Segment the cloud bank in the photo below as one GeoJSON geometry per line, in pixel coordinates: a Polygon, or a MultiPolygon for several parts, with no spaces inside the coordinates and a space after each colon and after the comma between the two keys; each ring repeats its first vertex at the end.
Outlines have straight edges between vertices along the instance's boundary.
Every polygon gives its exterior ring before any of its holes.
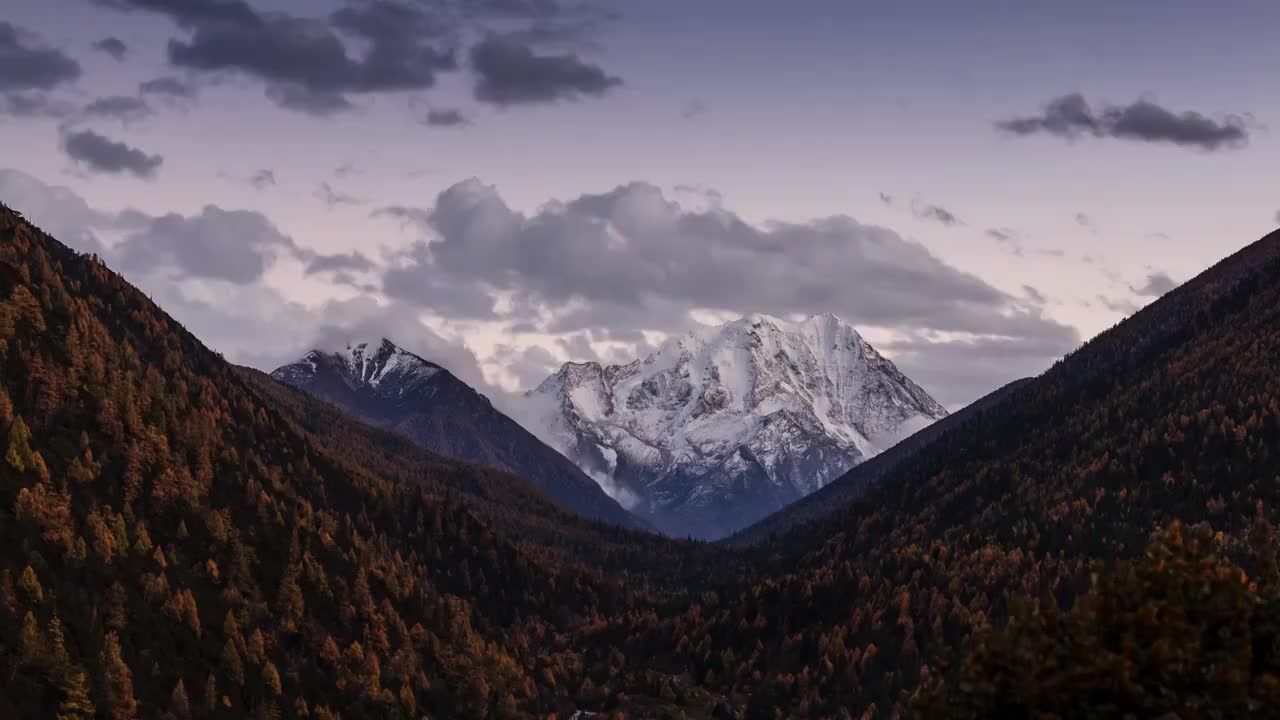
{"type": "Polygon", "coordinates": [[[1047,103],[1039,113],[996,122],[997,129],[1015,135],[1046,134],[1070,140],[1087,136],[1154,143],[1164,143],[1210,151],[1240,147],[1248,142],[1249,132],[1244,119],[1237,115],[1227,115],[1218,120],[1195,111],[1175,112],[1145,98],[1126,105],[1105,105],[1096,111],[1079,92],[1056,98],[1047,103]]]}

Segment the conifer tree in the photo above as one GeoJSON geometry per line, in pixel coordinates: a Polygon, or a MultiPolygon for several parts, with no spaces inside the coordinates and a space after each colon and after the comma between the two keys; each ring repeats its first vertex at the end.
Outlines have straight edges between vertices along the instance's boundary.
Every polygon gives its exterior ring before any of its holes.
{"type": "Polygon", "coordinates": [[[138,703],[134,696],[131,671],[123,658],[117,634],[109,631],[105,639],[100,661],[108,717],[112,720],[133,720],[138,715],[138,703]]]}
{"type": "Polygon", "coordinates": [[[63,696],[58,709],[57,720],[89,720],[95,716],[96,709],[92,700],[88,678],[86,674],[80,667],[76,666],[68,670],[63,681],[63,696]]]}

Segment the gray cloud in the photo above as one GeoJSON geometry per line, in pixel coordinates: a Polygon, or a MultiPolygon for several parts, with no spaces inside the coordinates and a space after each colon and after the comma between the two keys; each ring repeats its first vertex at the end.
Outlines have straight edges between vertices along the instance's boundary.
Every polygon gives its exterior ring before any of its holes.
{"type": "Polygon", "coordinates": [[[702,185],[680,184],[672,187],[676,196],[672,199],[677,201],[686,200],[691,200],[696,204],[700,206],[704,204],[710,207],[721,207],[723,203],[723,195],[716,189],[702,185]]]}
{"type": "Polygon", "coordinates": [[[1064,337],[988,338],[942,341],[913,333],[898,341],[882,344],[880,349],[890,356],[896,366],[923,387],[944,406],[954,410],[1015,379],[1038,375],[1047,369],[1054,359],[1077,347],[1078,339],[1064,337]]]}
{"type": "Polygon", "coordinates": [[[557,339],[557,344],[566,351],[571,361],[581,362],[602,360],[591,345],[588,332],[579,332],[557,339]]]}
{"type": "Polygon", "coordinates": [[[1032,302],[1039,305],[1044,305],[1047,301],[1046,296],[1034,287],[1029,285],[1023,285],[1023,294],[1032,302]]]}
{"type": "Polygon", "coordinates": [[[457,109],[429,109],[422,122],[430,126],[443,127],[453,127],[465,125],[469,122],[465,116],[457,109]]]}
{"type": "Polygon", "coordinates": [[[508,31],[504,33],[512,39],[524,44],[545,49],[554,49],[574,51],[599,51],[601,48],[594,38],[600,24],[593,21],[577,21],[573,22],[533,20],[527,28],[508,31]]]}
{"type": "Polygon", "coordinates": [[[674,331],[688,326],[690,309],[783,314],[834,311],[856,323],[893,328],[912,328],[1017,338],[1047,338],[1063,348],[1079,340],[1074,330],[1044,317],[1023,302],[943,263],[925,248],[883,228],[865,225],[846,217],[756,227],[720,207],[690,210],[668,200],[658,187],[636,182],[605,193],[550,204],[531,217],[508,207],[493,188],[471,179],[440,193],[433,210],[385,209],[379,212],[421,226],[431,238],[403,254],[383,279],[387,295],[435,309],[437,303],[460,303],[454,292],[468,292],[467,301],[453,311],[492,316],[494,293],[507,293],[515,310],[501,315],[513,321],[541,318],[536,324],[545,332],[564,333],[593,329],[674,331]]]}
{"type": "Polygon", "coordinates": [[[470,11],[475,14],[484,15],[508,16],[532,19],[554,17],[563,12],[563,5],[556,0],[473,0],[470,4],[470,11]]]}
{"type": "Polygon", "coordinates": [[[685,104],[681,111],[681,116],[685,119],[691,119],[704,114],[708,112],[708,107],[704,101],[700,99],[694,99],[685,104]]]}
{"type": "Polygon", "coordinates": [[[1021,237],[1013,230],[1006,228],[991,228],[986,231],[986,235],[994,240],[1007,252],[1013,255],[1020,257],[1024,255],[1025,249],[1021,237]]]}
{"type": "Polygon", "coordinates": [[[305,271],[308,275],[325,272],[337,272],[350,271],[362,272],[374,269],[376,265],[369,259],[359,252],[326,255],[314,255],[308,261],[305,271]]]}
{"type": "MultiPolygon", "coordinates": [[[[134,211],[113,214],[94,209],[70,189],[50,186],[20,171],[0,169],[0,196],[42,228],[79,251],[97,253],[136,284],[206,344],[224,353],[231,361],[267,370],[300,358],[309,348],[334,347],[351,339],[389,337],[403,347],[450,369],[461,379],[489,393],[475,355],[460,342],[444,338],[421,322],[419,309],[406,305],[383,305],[367,295],[311,307],[289,300],[261,282],[262,272],[280,255],[316,258],[323,257],[298,248],[263,215],[208,207],[198,216],[168,215],[154,218],[134,211]],[[125,233],[123,242],[111,249],[98,240],[97,230],[125,233]]],[[[321,263],[343,264],[331,259],[321,263]]]]}
{"type": "Polygon", "coordinates": [[[1028,247],[1026,239],[1021,233],[1009,228],[990,228],[985,232],[986,236],[991,238],[1006,252],[1015,257],[1023,257],[1029,254],[1046,257],[1062,257],[1066,254],[1062,249],[1052,248],[1042,248],[1028,247]]]}
{"type": "Polygon", "coordinates": [[[1141,287],[1130,287],[1134,293],[1142,296],[1155,297],[1161,296],[1176,288],[1179,283],[1163,272],[1153,272],[1147,275],[1145,282],[1141,287]]]}
{"type": "Polygon", "coordinates": [[[142,98],[131,96],[121,96],[117,95],[98,98],[85,106],[82,112],[85,117],[92,117],[116,119],[126,123],[134,122],[150,116],[153,112],[150,106],[142,98]]]}
{"type": "Polygon", "coordinates": [[[66,187],[50,186],[23,172],[11,169],[0,169],[0,198],[59,240],[80,252],[103,254],[105,247],[98,235],[98,231],[115,223],[109,214],[94,210],[78,195],[66,187]]]}
{"type": "Polygon", "coordinates": [[[0,21],[0,92],[35,90],[48,90],[79,78],[82,72],[80,64],[60,50],[41,45],[27,32],[10,23],[0,21]]]}
{"type": "Polygon", "coordinates": [[[419,49],[416,44],[423,38],[441,39],[450,36],[455,30],[456,20],[441,13],[427,13],[422,3],[408,3],[397,0],[362,0],[348,5],[333,12],[330,19],[334,27],[379,45],[376,49],[383,56],[370,59],[391,63],[400,62],[399,55],[410,56],[419,49]],[[394,49],[396,56],[388,55],[394,49]]]}
{"type": "Polygon", "coordinates": [[[376,209],[370,213],[370,218],[391,218],[399,221],[402,227],[415,226],[426,229],[430,227],[430,211],[418,208],[396,205],[376,209]]]}
{"type": "Polygon", "coordinates": [[[997,129],[1016,135],[1048,134],[1071,140],[1087,136],[1172,144],[1209,151],[1243,146],[1250,136],[1244,119],[1236,115],[1227,115],[1218,121],[1195,111],[1175,113],[1149,99],[1141,99],[1127,105],[1107,105],[1096,112],[1080,93],[1073,93],[1056,98],[1047,103],[1039,114],[1014,118],[997,122],[997,129]]]}
{"type": "Polygon", "coordinates": [[[587,47],[594,32],[617,13],[588,3],[567,3],[550,0],[470,0],[460,3],[420,3],[403,0],[350,0],[324,18],[306,18],[282,12],[260,12],[241,0],[96,0],[98,4],[126,11],[144,11],[162,14],[174,20],[188,35],[169,41],[168,58],[173,65],[200,72],[238,72],[264,81],[267,98],[284,108],[317,115],[329,115],[352,109],[351,94],[426,90],[435,86],[438,74],[459,69],[453,49],[463,37],[480,30],[485,36],[471,48],[471,63],[478,77],[474,95],[482,101],[500,105],[536,103],[600,95],[622,82],[570,52],[542,55],[533,48],[545,46],[587,47]],[[495,20],[503,30],[493,32],[495,20]]]}
{"type": "Polygon", "coordinates": [[[328,207],[332,208],[343,205],[354,205],[363,204],[365,201],[350,195],[335,191],[328,182],[321,182],[314,193],[315,197],[328,207]]]}
{"type": "Polygon", "coordinates": [[[463,5],[463,13],[483,27],[487,27],[490,21],[524,20],[530,23],[524,28],[510,31],[511,36],[531,45],[588,48],[595,48],[594,36],[604,24],[620,17],[617,11],[592,1],[562,2],[558,0],[470,0],[463,5]]]}
{"type": "Polygon", "coordinates": [[[342,92],[319,90],[301,83],[274,83],[265,89],[265,96],[281,108],[292,110],[321,117],[334,115],[351,109],[355,107],[342,92]]]}
{"type": "MultiPolygon", "coordinates": [[[[401,347],[444,367],[465,382],[486,393],[492,393],[474,354],[461,343],[447,339],[422,323],[415,309],[402,305],[380,305],[365,295],[346,301],[329,303],[314,316],[325,319],[308,344],[312,348],[339,348],[350,342],[370,338],[388,337],[401,347]]],[[[298,352],[292,358],[300,357],[302,353],[298,352]]]]}
{"type": "MultiPolygon", "coordinates": [[[[964,224],[953,212],[939,205],[925,201],[919,197],[913,197],[909,203],[909,209],[914,216],[920,219],[939,223],[949,227],[964,224]]],[[[895,207],[898,198],[891,194],[884,192],[878,192],[877,197],[886,207],[895,207]]]]}
{"type": "Polygon", "coordinates": [[[1027,135],[1042,132],[1073,139],[1077,138],[1086,133],[1102,135],[1100,122],[1081,94],[1069,94],[1052,100],[1044,106],[1041,114],[1033,116],[1025,116],[997,122],[997,127],[1006,132],[1022,135],[1027,135]]]}
{"type": "Polygon", "coordinates": [[[948,227],[963,224],[958,217],[948,210],[938,205],[924,202],[917,199],[912,201],[911,209],[915,216],[922,219],[936,221],[948,227]]]}
{"type": "Polygon", "coordinates": [[[163,158],[158,155],[150,155],[138,149],[121,142],[114,141],[91,130],[67,131],[63,137],[63,147],[69,157],[92,171],[113,174],[129,173],[141,178],[152,178],[163,162],[163,158]]]}
{"type": "Polygon", "coordinates": [[[534,387],[558,370],[562,363],[548,350],[540,346],[531,346],[522,350],[506,345],[498,345],[495,349],[495,356],[499,358],[502,369],[515,379],[518,387],[527,388],[534,387]]]}
{"type": "Polygon", "coordinates": [[[0,95],[0,116],[6,116],[18,118],[41,118],[64,119],[76,113],[76,109],[67,102],[53,98],[48,93],[40,92],[12,92],[0,95]]]}
{"type": "MultiPolygon", "coordinates": [[[[639,358],[645,358],[660,348],[661,341],[651,342],[642,332],[626,329],[597,328],[558,339],[557,344],[567,352],[571,360],[578,361],[592,360],[605,364],[624,364],[639,358]],[[592,347],[591,342],[607,342],[612,344],[598,352],[592,347]]],[[[682,325],[678,331],[684,332],[694,327],[682,325]]]]}
{"type": "Polygon", "coordinates": [[[467,278],[423,269],[433,267],[433,260],[429,251],[424,245],[417,245],[403,257],[410,263],[404,267],[393,267],[384,274],[382,281],[383,291],[392,298],[431,310],[446,317],[473,320],[490,320],[498,317],[494,310],[496,302],[491,290],[467,278]]]}
{"type": "Polygon", "coordinates": [[[93,48],[108,55],[118,62],[124,60],[128,52],[128,47],[121,39],[114,37],[107,37],[98,41],[93,44],[93,48]]]}
{"type": "Polygon", "coordinates": [[[124,11],[148,11],[166,15],[183,27],[192,27],[205,23],[235,23],[252,22],[258,15],[244,0],[93,0],[99,5],[124,11]]]}
{"type": "Polygon", "coordinates": [[[300,358],[311,349],[337,350],[351,342],[374,341],[387,336],[400,346],[446,368],[480,391],[492,394],[475,355],[460,342],[444,338],[421,322],[416,312],[400,305],[383,306],[367,295],[311,307],[283,298],[277,291],[259,283],[236,285],[215,281],[202,281],[199,300],[186,292],[187,285],[154,273],[130,278],[206,344],[224,353],[230,361],[269,371],[300,358]]]}
{"type": "Polygon", "coordinates": [[[278,254],[295,252],[294,242],[284,235],[261,213],[246,211],[230,211],[210,204],[198,215],[189,217],[175,214],[152,218],[145,228],[126,237],[115,253],[126,272],[148,273],[158,269],[172,268],[184,276],[218,279],[237,284],[249,284],[259,280],[278,254]]]}
{"type": "Polygon", "coordinates": [[[249,179],[249,184],[259,191],[263,191],[272,186],[275,186],[277,181],[273,171],[268,169],[258,169],[249,179]]]}
{"type": "Polygon", "coordinates": [[[600,96],[623,83],[620,79],[609,75],[599,67],[582,61],[575,53],[552,55],[539,55],[528,45],[508,35],[491,34],[473,46],[470,53],[471,65],[477,76],[474,96],[480,101],[503,106],[579,99],[585,96],[600,96]]]}
{"type": "Polygon", "coordinates": [[[192,101],[197,98],[198,90],[194,83],[172,76],[164,76],[140,83],[139,88],[139,93],[145,95],[156,95],[166,97],[173,100],[192,101]]]}
{"type": "Polygon", "coordinates": [[[275,13],[263,16],[256,13],[232,21],[194,21],[191,39],[170,41],[169,58],[174,65],[201,71],[237,71],[268,82],[268,97],[284,108],[327,115],[351,107],[344,94],[427,89],[435,85],[437,72],[456,69],[457,64],[452,52],[438,50],[421,42],[421,33],[430,22],[426,14],[413,5],[385,0],[342,7],[327,21],[275,13]],[[352,57],[339,32],[368,46],[364,57],[352,57]]]}
{"type": "Polygon", "coordinates": [[[1138,305],[1127,299],[1122,299],[1112,298],[1102,295],[1098,295],[1097,300],[1102,306],[1111,311],[1125,315],[1130,315],[1136,312],[1140,309],[1138,305]]]}
{"type": "Polygon", "coordinates": [[[311,307],[283,298],[277,291],[259,283],[236,285],[215,281],[202,281],[199,300],[187,292],[187,285],[154,273],[130,278],[206,344],[224,353],[230,361],[268,371],[303,357],[312,348],[336,350],[351,342],[391,338],[400,346],[448,369],[465,382],[484,392],[491,393],[475,355],[461,343],[443,337],[422,323],[416,312],[402,306],[382,306],[367,295],[311,307]]]}

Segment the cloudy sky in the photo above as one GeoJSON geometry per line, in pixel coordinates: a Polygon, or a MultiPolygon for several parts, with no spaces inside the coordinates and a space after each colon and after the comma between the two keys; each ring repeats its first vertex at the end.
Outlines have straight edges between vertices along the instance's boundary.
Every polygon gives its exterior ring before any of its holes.
{"type": "Polygon", "coordinates": [[[71,246],[101,255],[212,346],[234,360],[268,370],[312,347],[383,334],[491,391],[527,388],[567,360],[624,361],[648,352],[667,335],[754,311],[786,316],[831,311],[847,319],[947,406],[957,407],[1006,381],[1045,370],[1055,358],[1278,224],[1280,144],[1269,128],[1280,118],[1280,5],[1273,2],[899,2],[779,3],[774,0],[616,0],[6,0],[0,22],[0,197],[71,246]]]}

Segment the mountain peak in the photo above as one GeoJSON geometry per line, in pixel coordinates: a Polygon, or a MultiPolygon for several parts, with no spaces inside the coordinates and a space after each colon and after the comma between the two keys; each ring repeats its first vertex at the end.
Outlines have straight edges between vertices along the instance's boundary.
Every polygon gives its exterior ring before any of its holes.
{"type": "Polygon", "coordinates": [[[765,328],[771,331],[784,334],[798,334],[807,330],[831,332],[838,329],[851,335],[861,337],[853,325],[831,312],[826,312],[795,320],[762,313],[752,313],[735,320],[718,325],[705,325],[689,333],[702,338],[743,330],[749,331],[765,328]]]}
{"type": "Polygon", "coordinates": [[[345,347],[349,350],[360,348],[368,349],[375,348],[380,349],[385,348],[389,348],[393,350],[401,349],[392,341],[386,337],[382,337],[377,340],[352,340],[347,342],[345,347]]]}
{"type": "Polygon", "coordinates": [[[355,339],[344,342],[340,346],[329,349],[317,348],[313,351],[335,355],[372,357],[382,353],[389,353],[404,352],[394,343],[387,338],[383,337],[376,340],[370,339],[355,339]]]}
{"type": "MultiPolygon", "coordinates": [[[[486,465],[515,473],[536,486],[565,507],[584,516],[627,527],[644,527],[578,468],[494,407],[490,400],[441,367],[403,349],[385,337],[376,342],[365,340],[344,342],[338,350],[314,349],[300,360],[273,371],[271,377],[339,407],[363,421],[401,433],[418,444],[446,456],[486,465]]],[[[601,371],[597,363],[574,365],[584,374],[601,371]]]]}
{"type": "Polygon", "coordinates": [[[398,395],[429,381],[441,372],[443,368],[399,347],[389,339],[383,337],[376,341],[354,340],[345,342],[340,349],[313,349],[297,362],[283,366],[271,373],[274,378],[300,387],[319,381],[327,372],[338,374],[348,386],[366,385],[375,389],[385,385],[392,387],[398,395]]]}
{"type": "Polygon", "coordinates": [[[705,326],[669,341],[644,360],[602,368],[598,363],[568,363],[526,396],[526,418],[532,430],[610,488],[644,498],[643,511],[668,532],[712,536],[733,530],[786,503],[810,493],[878,451],[908,423],[930,422],[947,414],[943,408],[868,344],[851,325],[830,313],[793,321],[756,312],[718,326],[705,326]]]}

